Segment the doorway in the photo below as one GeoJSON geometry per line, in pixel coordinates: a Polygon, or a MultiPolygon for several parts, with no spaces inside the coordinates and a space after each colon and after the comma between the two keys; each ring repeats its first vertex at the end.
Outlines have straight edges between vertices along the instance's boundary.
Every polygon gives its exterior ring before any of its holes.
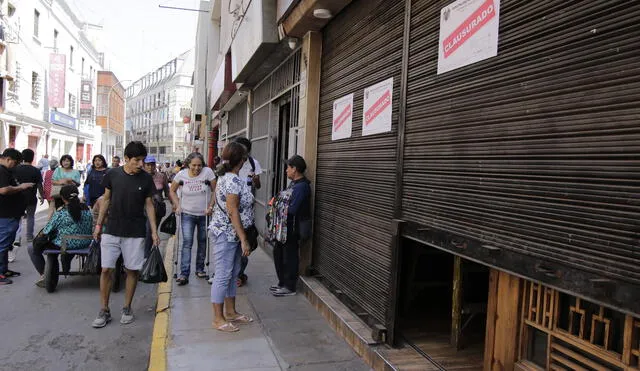
{"type": "Polygon", "coordinates": [[[418,352],[444,369],[467,370],[483,370],[484,343],[489,284],[489,268],[438,249],[410,240],[403,240],[402,277],[401,275],[400,306],[398,317],[398,325],[402,339],[418,352]]]}
{"type": "Polygon", "coordinates": [[[278,133],[273,155],[274,161],[272,170],[274,175],[272,187],[274,195],[276,195],[287,186],[286,166],[284,165],[284,161],[288,158],[289,150],[289,145],[291,110],[291,101],[288,99],[275,104],[278,110],[278,133]]]}

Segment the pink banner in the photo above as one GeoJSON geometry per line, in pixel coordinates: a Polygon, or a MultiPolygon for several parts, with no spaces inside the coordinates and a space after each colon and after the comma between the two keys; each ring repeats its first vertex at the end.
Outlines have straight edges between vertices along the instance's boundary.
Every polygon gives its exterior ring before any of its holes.
{"type": "Polygon", "coordinates": [[[65,104],[65,84],[66,62],[66,55],[62,54],[50,54],[49,78],[48,93],[48,103],[50,108],[64,108],[65,104]]]}

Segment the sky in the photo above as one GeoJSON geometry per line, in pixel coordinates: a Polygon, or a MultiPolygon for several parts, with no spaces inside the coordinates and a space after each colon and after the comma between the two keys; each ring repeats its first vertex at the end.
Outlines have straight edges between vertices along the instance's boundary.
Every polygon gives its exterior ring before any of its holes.
{"type": "Polygon", "coordinates": [[[160,8],[159,5],[197,9],[199,4],[199,0],[66,0],[83,21],[103,26],[102,37],[102,45],[97,48],[105,53],[105,68],[113,71],[126,88],[132,83],[124,80],[135,80],[156,69],[195,45],[195,38],[198,12],[166,9],[160,8]]]}

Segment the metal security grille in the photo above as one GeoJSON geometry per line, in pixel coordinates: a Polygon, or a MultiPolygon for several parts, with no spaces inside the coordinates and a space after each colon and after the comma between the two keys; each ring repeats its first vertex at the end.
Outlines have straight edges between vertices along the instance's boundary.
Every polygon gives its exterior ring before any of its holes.
{"type": "Polygon", "coordinates": [[[361,0],[353,2],[323,29],[323,42],[315,213],[313,267],[328,281],[380,323],[384,323],[389,298],[391,256],[390,245],[391,237],[390,222],[393,217],[395,186],[395,164],[403,33],[404,1],[361,0]],[[393,132],[362,137],[363,90],[390,77],[394,77],[393,102],[393,132]],[[351,139],[331,141],[333,101],[354,92],[353,130],[351,139]]]}
{"type": "Polygon", "coordinates": [[[279,115],[278,104],[283,101],[291,101],[291,106],[289,122],[297,127],[299,110],[299,93],[301,48],[299,48],[288,57],[269,75],[254,88],[252,94],[252,118],[250,128],[250,138],[252,142],[252,156],[259,161],[264,171],[261,176],[262,188],[255,191],[256,201],[256,225],[259,231],[263,232],[266,228],[265,216],[266,212],[266,206],[269,200],[277,190],[273,188],[272,181],[275,176],[275,167],[280,165],[275,162],[277,140],[279,136],[279,115]]]}
{"type": "MultiPolygon", "coordinates": [[[[633,1],[501,1],[498,56],[437,76],[439,18],[442,1],[418,0],[413,4],[407,99],[406,143],[404,160],[403,219],[416,223],[433,232],[433,243],[450,249],[447,238],[452,235],[520,256],[544,261],[633,285],[640,285],[640,257],[638,246],[640,211],[640,127],[637,122],[640,115],[640,52],[640,3],[633,1]]],[[[618,298],[611,293],[610,301],[638,312],[638,300],[618,298]]],[[[532,267],[512,265],[502,260],[498,265],[523,274],[534,271],[532,267]]],[[[571,290],[589,284],[565,280],[553,283],[571,290]]],[[[474,254],[470,246],[460,254],[474,254]]]]}
{"type": "Polygon", "coordinates": [[[229,137],[237,136],[239,131],[246,130],[247,124],[247,102],[243,101],[235,106],[229,113],[228,126],[228,133],[229,137]]]}

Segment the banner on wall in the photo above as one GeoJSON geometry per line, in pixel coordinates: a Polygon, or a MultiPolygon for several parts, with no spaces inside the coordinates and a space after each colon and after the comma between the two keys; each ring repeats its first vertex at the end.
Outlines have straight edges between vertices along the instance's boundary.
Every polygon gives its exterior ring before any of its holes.
{"type": "Polygon", "coordinates": [[[81,83],[80,109],[80,119],[89,120],[93,119],[92,94],[92,80],[82,80],[81,83]]]}
{"type": "Polygon", "coordinates": [[[332,134],[332,140],[336,140],[350,138],[352,134],[353,108],[353,93],[333,101],[333,111],[332,134]]]}
{"type": "Polygon", "coordinates": [[[370,135],[392,131],[392,107],[393,85],[393,77],[386,80],[365,89],[364,92],[363,119],[362,136],[370,135]]]}
{"type": "Polygon", "coordinates": [[[439,42],[439,52],[437,73],[441,74],[497,55],[500,0],[459,0],[441,10],[439,42]]]}
{"type": "Polygon", "coordinates": [[[65,83],[66,61],[66,55],[62,54],[50,54],[49,76],[48,93],[48,104],[50,108],[65,108],[65,83]]]}

